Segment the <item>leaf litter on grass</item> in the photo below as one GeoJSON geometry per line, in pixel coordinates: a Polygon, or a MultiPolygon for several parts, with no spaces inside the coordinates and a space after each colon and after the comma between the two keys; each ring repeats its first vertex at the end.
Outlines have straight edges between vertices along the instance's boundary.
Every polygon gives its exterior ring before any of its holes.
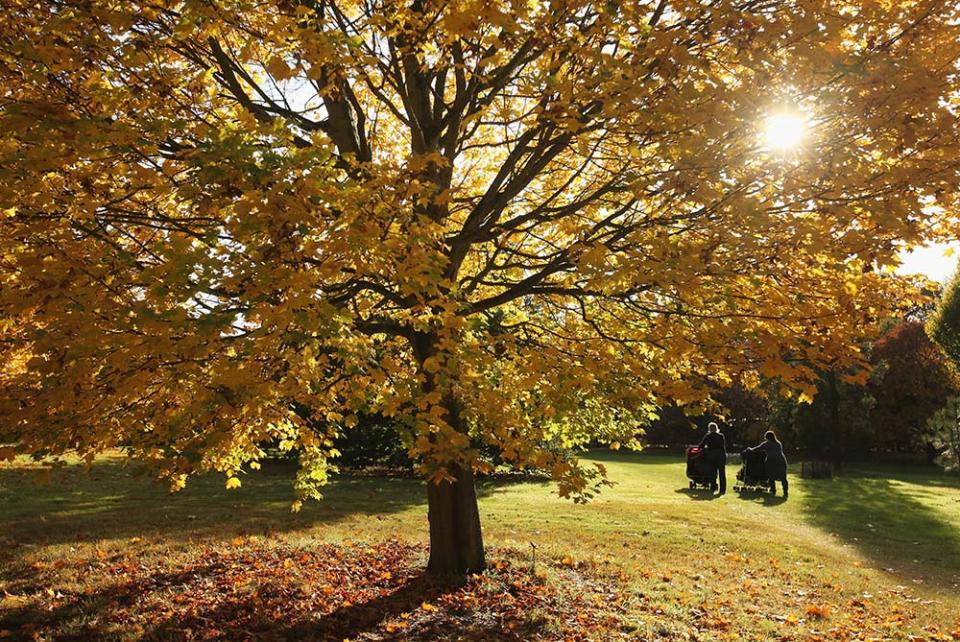
{"type": "Polygon", "coordinates": [[[136,556],[100,556],[79,563],[76,571],[98,577],[99,585],[70,593],[43,589],[56,581],[55,567],[31,567],[15,600],[5,600],[0,615],[0,630],[9,636],[39,639],[255,640],[524,640],[569,640],[573,641],[629,639],[622,620],[629,609],[629,593],[619,576],[604,574],[592,563],[552,561],[534,571],[525,564],[516,551],[498,550],[487,572],[460,580],[436,578],[423,574],[424,547],[392,539],[374,545],[358,543],[309,547],[270,546],[254,540],[232,541],[230,547],[204,548],[187,564],[144,563],[136,556]]]}
{"type": "Polygon", "coordinates": [[[423,574],[425,547],[393,539],[374,544],[353,542],[296,546],[259,537],[237,537],[218,544],[197,544],[187,559],[128,550],[118,553],[99,546],[84,558],[25,564],[18,576],[0,585],[0,639],[46,640],[328,640],[362,642],[397,640],[561,640],[565,641],[634,640],[704,642],[732,640],[816,642],[902,640],[925,642],[960,640],[960,631],[941,623],[935,627],[925,616],[923,604],[906,586],[880,590],[873,594],[847,590],[830,578],[809,576],[773,564],[752,568],[738,562],[739,572],[706,563],[698,570],[677,568],[627,573],[614,560],[592,561],[567,554],[542,558],[534,569],[528,555],[516,549],[494,549],[487,572],[460,580],[443,580],[423,574]]]}

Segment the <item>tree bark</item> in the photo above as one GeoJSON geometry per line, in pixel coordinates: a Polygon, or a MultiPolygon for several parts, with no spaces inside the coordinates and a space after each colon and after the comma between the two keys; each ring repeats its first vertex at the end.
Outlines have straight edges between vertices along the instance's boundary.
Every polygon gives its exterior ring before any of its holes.
{"type": "Polygon", "coordinates": [[[829,417],[830,435],[832,461],[836,469],[842,468],[844,449],[843,430],[840,415],[840,392],[838,384],[836,372],[831,369],[827,374],[828,391],[827,402],[829,417]]]}
{"type": "MultiPolygon", "coordinates": [[[[449,479],[438,482],[428,482],[428,514],[430,538],[430,556],[427,571],[437,574],[463,575],[482,572],[485,567],[485,557],[473,471],[470,466],[455,462],[448,462],[445,467],[449,479]]],[[[438,388],[433,375],[422,367],[426,360],[436,354],[436,336],[426,333],[415,333],[410,336],[411,344],[424,376],[424,393],[430,393],[438,388]]],[[[454,429],[463,434],[467,432],[458,403],[451,389],[442,396],[446,420],[454,429]]]]}
{"type": "Polygon", "coordinates": [[[448,473],[454,480],[428,484],[428,513],[430,536],[430,556],[427,571],[438,574],[459,574],[478,573],[484,570],[485,560],[473,471],[455,464],[448,467],[448,473]]]}

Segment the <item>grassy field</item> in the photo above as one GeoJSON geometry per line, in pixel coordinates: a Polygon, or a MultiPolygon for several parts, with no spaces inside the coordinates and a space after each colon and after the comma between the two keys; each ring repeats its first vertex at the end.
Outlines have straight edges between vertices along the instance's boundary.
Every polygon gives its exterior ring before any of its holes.
{"type": "MultiPolygon", "coordinates": [[[[791,475],[791,499],[730,493],[722,498],[688,489],[679,457],[597,451],[589,457],[606,465],[616,485],[585,506],[558,499],[546,483],[485,483],[480,489],[486,541],[495,567],[529,570],[561,591],[594,575],[615,579],[620,588],[616,598],[595,597],[596,606],[616,610],[616,628],[584,624],[581,639],[752,640],[960,640],[960,480],[925,469],[852,467],[833,480],[803,480],[791,475]]],[[[167,600],[176,591],[159,580],[217,555],[217,568],[249,558],[276,560],[274,566],[290,569],[307,552],[333,544],[331,556],[388,540],[405,547],[397,583],[408,582],[423,561],[426,524],[425,490],[417,480],[343,476],[331,483],[324,500],[291,514],[291,467],[277,463],[245,478],[242,488],[227,492],[220,477],[200,478],[175,495],[116,460],[104,459],[87,472],[72,467],[41,488],[30,481],[37,471],[26,464],[0,467],[0,637],[83,639],[90,636],[138,637],[144,630],[118,623],[111,611],[148,608],[141,595],[119,604],[108,589],[122,585],[127,575],[146,578],[137,590],[167,600]]],[[[404,639],[411,631],[391,624],[388,613],[350,625],[350,639],[404,639]]],[[[146,637],[204,638],[196,628],[178,629],[169,625],[178,612],[168,610],[165,625],[146,637]]],[[[560,636],[546,626],[515,630],[520,640],[560,636]]],[[[408,584],[409,597],[396,610],[431,605],[408,584]]],[[[200,621],[216,621],[202,604],[192,607],[200,621]]],[[[216,638],[218,629],[211,624],[206,636],[216,638]]],[[[491,637],[490,629],[469,639],[491,637]]]]}

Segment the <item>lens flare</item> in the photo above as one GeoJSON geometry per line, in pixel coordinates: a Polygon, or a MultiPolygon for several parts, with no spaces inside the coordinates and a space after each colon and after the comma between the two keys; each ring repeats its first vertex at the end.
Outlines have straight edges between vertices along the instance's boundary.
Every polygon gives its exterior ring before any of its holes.
{"type": "Polygon", "coordinates": [[[787,112],[780,112],[769,116],[766,120],[763,132],[763,142],[766,149],[773,151],[784,152],[793,150],[801,146],[805,138],[808,127],[807,119],[802,114],[787,112]]]}

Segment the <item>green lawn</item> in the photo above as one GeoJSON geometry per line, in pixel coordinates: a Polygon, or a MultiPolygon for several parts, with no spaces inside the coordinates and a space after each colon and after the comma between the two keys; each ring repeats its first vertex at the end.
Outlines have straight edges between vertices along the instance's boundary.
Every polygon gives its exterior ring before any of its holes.
{"type": "MultiPolygon", "coordinates": [[[[802,480],[792,474],[790,501],[762,495],[714,497],[705,492],[688,490],[680,458],[642,453],[594,452],[588,458],[605,464],[615,485],[586,506],[561,500],[543,483],[485,483],[480,488],[484,533],[492,557],[529,565],[535,550],[539,559],[558,567],[588,564],[623,579],[631,595],[626,615],[635,639],[850,639],[960,639],[960,481],[928,469],[852,467],[833,480],[802,480]]],[[[30,482],[36,471],[25,465],[0,467],[0,633],[21,634],[25,603],[39,595],[82,594],[107,581],[86,560],[135,559],[141,567],[186,567],[204,551],[254,542],[261,548],[283,545],[306,549],[325,543],[377,542],[392,538],[417,544],[425,541],[426,513],[424,488],[415,480],[353,476],[338,477],[327,489],[325,501],[306,505],[300,513],[290,513],[292,468],[276,463],[244,478],[242,488],[227,492],[220,477],[194,479],[182,493],[173,494],[116,460],[103,460],[87,472],[73,466],[42,488],[30,482]]],[[[731,486],[736,467],[727,469],[731,486]]]]}

